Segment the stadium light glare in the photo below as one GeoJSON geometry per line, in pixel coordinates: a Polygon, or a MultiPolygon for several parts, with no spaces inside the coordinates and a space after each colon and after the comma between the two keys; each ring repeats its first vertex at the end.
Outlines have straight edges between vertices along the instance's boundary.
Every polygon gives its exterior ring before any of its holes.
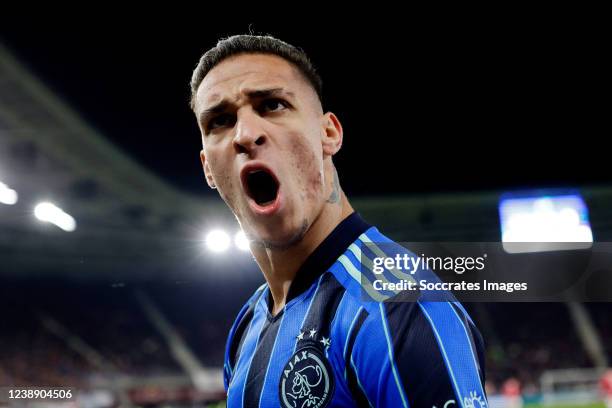
{"type": "Polygon", "coordinates": [[[13,205],[17,203],[18,199],[18,195],[16,191],[10,188],[5,184],[1,182],[0,183],[0,203],[8,205],[13,205]]]}
{"type": "Polygon", "coordinates": [[[505,250],[510,253],[531,252],[536,252],[565,249],[585,249],[591,247],[593,237],[586,204],[580,195],[567,193],[554,195],[539,195],[510,197],[502,197],[499,207],[502,235],[505,250]],[[543,243],[543,245],[506,245],[506,243],[543,243]],[[550,243],[576,243],[576,245],[554,245],[550,243]]]}
{"type": "Polygon", "coordinates": [[[206,236],[205,242],[208,249],[213,252],[224,252],[229,249],[231,242],[230,236],[224,231],[220,229],[216,229],[209,232],[206,236]]]}
{"type": "Polygon", "coordinates": [[[246,236],[242,230],[241,230],[236,233],[234,240],[234,243],[237,248],[243,251],[247,251],[250,249],[249,244],[249,242],[246,236]]]}
{"type": "Polygon", "coordinates": [[[74,218],[52,203],[48,202],[42,202],[37,204],[34,210],[34,214],[39,221],[51,223],[63,230],[70,233],[76,229],[76,222],[74,218]]]}

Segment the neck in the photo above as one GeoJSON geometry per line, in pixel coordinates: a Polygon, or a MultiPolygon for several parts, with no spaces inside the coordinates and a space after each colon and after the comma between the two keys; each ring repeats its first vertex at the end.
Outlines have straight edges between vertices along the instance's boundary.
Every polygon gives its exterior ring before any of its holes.
{"type": "Polygon", "coordinates": [[[340,203],[325,203],[323,211],[312,223],[301,241],[286,249],[251,248],[254,256],[262,271],[270,289],[274,304],[272,310],[273,316],[281,311],[285,305],[290,287],[300,267],[308,257],[339,224],[354,211],[343,192],[341,191],[340,203]]]}

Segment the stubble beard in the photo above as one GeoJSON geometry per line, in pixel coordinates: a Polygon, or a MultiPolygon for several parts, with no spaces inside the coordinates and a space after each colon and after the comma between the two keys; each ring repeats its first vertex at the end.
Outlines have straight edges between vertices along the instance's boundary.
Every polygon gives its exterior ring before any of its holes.
{"type": "Polygon", "coordinates": [[[290,238],[282,241],[282,242],[267,240],[258,239],[256,238],[252,240],[253,244],[260,246],[266,249],[278,251],[283,251],[287,250],[300,243],[304,238],[309,228],[309,224],[308,219],[304,218],[300,227],[290,238]]]}

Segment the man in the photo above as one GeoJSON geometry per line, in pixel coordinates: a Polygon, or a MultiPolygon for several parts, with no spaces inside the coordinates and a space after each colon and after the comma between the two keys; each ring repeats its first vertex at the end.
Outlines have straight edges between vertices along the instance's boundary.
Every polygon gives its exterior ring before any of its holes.
{"type": "Polygon", "coordinates": [[[192,105],[202,136],[201,160],[208,185],[216,189],[237,218],[250,243],[250,248],[268,283],[259,288],[241,310],[228,336],[224,368],[229,407],[351,407],[356,406],[409,407],[487,406],[483,390],[483,348],[480,336],[460,304],[452,302],[367,302],[360,294],[360,243],[392,242],[362,220],[354,211],[340,187],[338,175],[332,160],[343,144],[343,128],[334,113],[322,111],[321,80],[303,51],[272,37],[241,35],[223,40],[203,55],[192,76],[192,105]]]}

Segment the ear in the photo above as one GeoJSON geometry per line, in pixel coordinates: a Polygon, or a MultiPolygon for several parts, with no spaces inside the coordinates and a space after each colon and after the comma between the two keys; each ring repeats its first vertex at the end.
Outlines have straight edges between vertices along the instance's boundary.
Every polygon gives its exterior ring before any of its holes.
{"type": "Polygon", "coordinates": [[[201,150],[200,155],[200,157],[204,172],[207,183],[211,189],[215,189],[216,187],[210,168],[205,156],[204,150],[201,150]]]}
{"type": "Polygon", "coordinates": [[[322,116],[322,124],[323,128],[322,139],[322,143],[324,156],[333,156],[339,151],[342,145],[343,137],[343,131],[341,123],[334,113],[328,112],[322,116]]]}

